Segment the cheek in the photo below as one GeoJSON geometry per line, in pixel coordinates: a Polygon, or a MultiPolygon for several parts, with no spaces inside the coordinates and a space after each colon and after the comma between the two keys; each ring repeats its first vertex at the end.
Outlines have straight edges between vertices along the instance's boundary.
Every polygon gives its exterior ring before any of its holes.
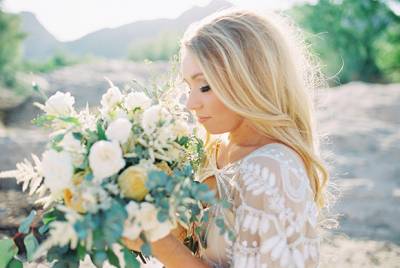
{"type": "Polygon", "coordinates": [[[207,115],[211,116],[212,118],[204,123],[204,127],[212,134],[218,134],[230,132],[239,126],[243,119],[243,118],[228,108],[213,94],[211,94],[215,96],[211,96],[205,103],[204,107],[207,111],[207,115]]]}

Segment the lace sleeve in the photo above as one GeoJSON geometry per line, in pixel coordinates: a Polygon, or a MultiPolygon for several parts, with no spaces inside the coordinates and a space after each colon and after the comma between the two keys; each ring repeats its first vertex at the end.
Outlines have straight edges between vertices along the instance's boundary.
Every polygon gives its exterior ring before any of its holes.
{"type": "Polygon", "coordinates": [[[314,201],[312,191],[302,163],[298,159],[286,157],[282,153],[275,155],[259,154],[245,160],[241,165],[236,186],[237,190],[235,224],[236,239],[233,244],[232,267],[317,267],[319,258],[319,239],[317,229],[317,219],[318,211],[314,201]]]}

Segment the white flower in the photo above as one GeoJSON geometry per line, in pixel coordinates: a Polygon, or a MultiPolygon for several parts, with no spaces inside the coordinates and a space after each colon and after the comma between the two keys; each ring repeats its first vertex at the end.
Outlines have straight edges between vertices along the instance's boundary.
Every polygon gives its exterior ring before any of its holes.
{"type": "Polygon", "coordinates": [[[112,119],[124,118],[127,119],[129,118],[128,113],[123,109],[119,107],[117,107],[112,113],[112,119]]]}
{"type": "Polygon", "coordinates": [[[84,130],[88,129],[93,131],[96,130],[96,116],[90,113],[89,107],[88,104],[86,104],[86,108],[84,110],[80,111],[78,115],[78,119],[83,130],[84,130]]]}
{"type": "Polygon", "coordinates": [[[140,234],[141,230],[141,226],[140,228],[138,221],[136,224],[135,220],[136,216],[137,215],[139,211],[139,206],[137,202],[131,201],[125,206],[125,210],[127,211],[128,216],[124,224],[123,236],[133,240],[138,238],[140,234]]]}
{"type": "Polygon", "coordinates": [[[81,165],[84,160],[85,150],[84,146],[83,146],[79,140],[75,138],[71,132],[69,132],[65,134],[63,139],[60,143],[60,144],[66,152],[70,153],[71,158],[72,160],[73,166],[77,167],[81,165]]]}
{"type": "Polygon", "coordinates": [[[124,101],[124,105],[127,110],[133,110],[136,108],[140,108],[143,110],[144,110],[150,107],[152,102],[150,98],[147,97],[145,93],[141,92],[130,92],[126,97],[124,101]]]}
{"type": "Polygon", "coordinates": [[[71,152],[81,152],[83,149],[81,144],[79,140],[75,138],[71,132],[69,132],[65,134],[63,139],[60,143],[64,150],[71,152]]]}
{"type": "Polygon", "coordinates": [[[43,108],[43,109],[47,114],[51,115],[62,116],[66,116],[71,114],[74,110],[73,106],[75,101],[74,97],[68,92],[64,93],[58,91],[48,99],[45,104],[43,108]]]}
{"type": "Polygon", "coordinates": [[[190,129],[188,125],[185,121],[181,120],[176,120],[173,125],[172,128],[176,136],[180,137],[183,136],[188,136],[190,133],[190,129]]]}
{"type": "MultiPolygon", "coordinates": [[[[63,212],[67,221],[52,221],[49,225],[49,235],[46,240],[42,243],[40,245],[35,252],[33,259],[36,259],[46,254],[50,248],[57,245],[61,247],[67,245],[72,249],[76,248],[79,242],[79,237],[75,230],[74,225],[77,221],[82,219],[82,216],[77,213],[71,209],[63,206],[57,206],[57,209],[63,212]]],[[[90,239],[91,234],[87,235],[90,239]]]]}
{"type": "Polygon", "coordinates": [[[158,222],[158,224],[155,228],[151,229],[145,231],[146,237],[151,241],[156,241],[168,235],[171,231],[171,230],[175,228],[175,226],[168,220],[167,220],[163,222],[158,222]]]}
{"type": "Polygon", "coordinates": [[[80,186],[76,188],[74,192],[81,197],[82,203],[83,208],[87,211],[91,213],[96,213],[100,210],[106,210],[110,208],[112,199],[105,189],[99,184],[92,183],[90,182],[84,181],[80,186]]]}
{"type": "Polygon", "coordinates": [[[128,139],[131,132],[132,124],[128,119],[123,118],[119,118],[114,121],[108,126],[106,131],[106,135],[109,140],[116,141],[120,142],[121,144],[125,143],[128,139]]]}
{"type": "Polygon", "coordinates": [[[101,102],[102,107],[106,109],[107,110],[113,107],[122,100],[122,94],[117,86],[111,86],[107,91],[102,97],[101,102]]]}
{"type": "Polygon", "coordinates": [[[163,148],[164,147],[166,146],[168,142],[175,139],[176,137],[175,133],[174,133],[171,125],[161,128],[158,132],[157,139],[157,140],[163,148]]]}
{"type": "Polygon", "coordinates": [[[137,238],[142,230],[144,231],[147,238],[151,241],[155,241],[160,239],[164,237],[169,234],[174,225],[168,220],[164,222],[159,222],[157,218],[157,210],[155,206],[151,203],[145,202],[140,203],[140,207],[136,202],[130,202],[126,207],[128,214],[128,218],[125,223],[124,236],[133,239],[137,238]]]}
{"type": "Polygon", "coordinates": [[[125,166],[125,162],[122,155],[122,151],[119,144],[115,142],[103,141],[104,140],[96,142],[91,148],[89,155],[89,164],[94,174],[95,180],[101,180],[112,175],[116,174],[119,170],[125,166]]]}
{"type": "Polygon", "coordinates": [[[155,131],[157,127],[158,124],[162,121],[169,121],[171,120],[171,116],[169,112],[163,107],[160,105],[155,105],[151,107],[144,111],[142,119],[142,125],[145,132],[149,134],[155,131]]]}
{"type": "Polygon", "coordinates": [[[45,178],[44,183],[49,188],[52,193],[58,193],[64,189],[69,187],[72,183],[73,169],[72,160],[70,156],[66,151],[58,152],[54,150],[49,150],[43,153],[42,165],[43,173],[45,178]]]}

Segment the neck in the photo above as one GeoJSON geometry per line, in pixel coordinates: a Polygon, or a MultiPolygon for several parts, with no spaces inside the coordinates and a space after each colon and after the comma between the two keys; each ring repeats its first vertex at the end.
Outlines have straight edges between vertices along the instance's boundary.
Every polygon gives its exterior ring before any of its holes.
{"type": "Polygon", "coordinates": [[[229,139],[228,137],[229,143],[230,145],[234,145],[240,147],[256,147],[269,143],[273,142],[273,139],[269,138],[262,134],[259,130],[255,128],[255,126],[244,119],[240,125],[235,129],[229,133],[229,139]]]}

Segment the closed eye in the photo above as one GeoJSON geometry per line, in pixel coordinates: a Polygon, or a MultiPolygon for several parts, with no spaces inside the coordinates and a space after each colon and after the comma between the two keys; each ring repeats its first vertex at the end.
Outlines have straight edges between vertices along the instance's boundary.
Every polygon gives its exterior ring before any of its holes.
{"type": "Polygon", "coordinates": [[[210,90],[211,89],[209,85],[204,85],[206,86],[203,86],[200,88],[201,92],[206,92],[210,90]]]}

